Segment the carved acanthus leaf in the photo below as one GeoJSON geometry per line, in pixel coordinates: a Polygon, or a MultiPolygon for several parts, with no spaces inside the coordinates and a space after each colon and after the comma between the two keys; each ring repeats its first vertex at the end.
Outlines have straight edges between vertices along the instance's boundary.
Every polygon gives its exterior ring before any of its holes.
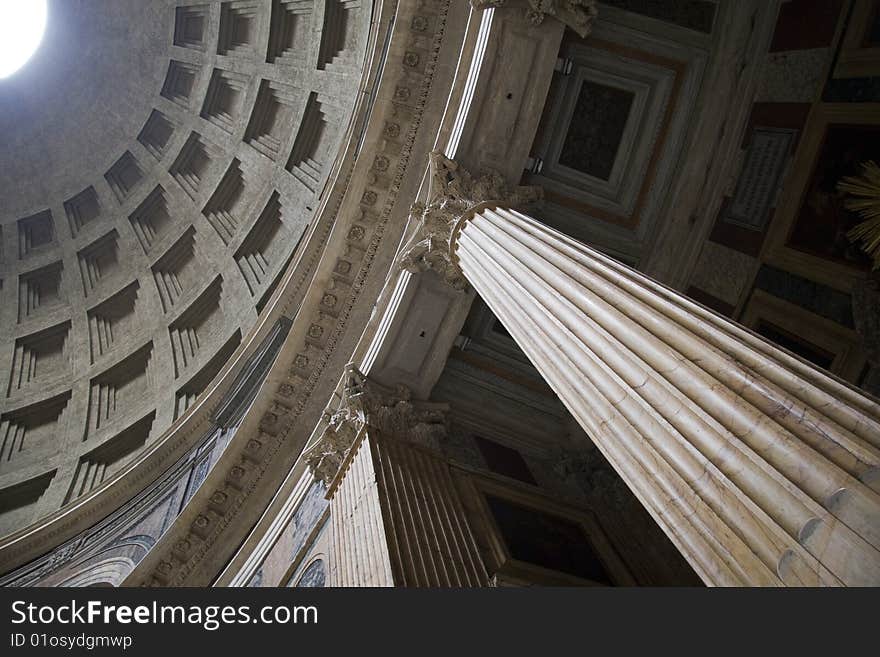
{"type": "Polygon", "coordinates": [[[420,221],[418,230],[398,262],[402,268],[413,273],[430,269],[435,271],[456,289],[466,289],[467,282],[458,266],[452,259],[450,242],[454,226],[467,211],[475,206],[488,201],[497,201],[511,207],[525,205],[542,197],[541,188],[522,186],[510,187],[498,171],[489,170],[478,176],[473,175],[456,162],[435,151],[429,155],[430,183],[428,204],[415,203],[412,207],[410,215],[420,221]]]}
{"type": "Polygon", "coordinates": [[[306,454],[306,462],[315,477],[321,480],[328,486],[335,477],[363,427],[368,427],[385,435],[421,444],[436,450],[447,431],[446,405],[411,400],[411,391],[403,385],[390,389],[371,381],[351,363],[346,368],[346,379],[341,398],[335,409],[327,409],[325,415],[328,425],[321,438],[306,454]]]}
{"type": "Polygon", "coordinates": [[[471,0],[472,7],[476,10],[481,10],[491,8],[511,7],[517,4],[526,4],[525,15],[528,20],[536,25],[540,25],[546,16],[552,16],[568,26],[582,37],[586,37],[590,33],[592,24],[596,17],[598,12],[596,0],[526,0],[519,3],[502,0],[471,0]]]}

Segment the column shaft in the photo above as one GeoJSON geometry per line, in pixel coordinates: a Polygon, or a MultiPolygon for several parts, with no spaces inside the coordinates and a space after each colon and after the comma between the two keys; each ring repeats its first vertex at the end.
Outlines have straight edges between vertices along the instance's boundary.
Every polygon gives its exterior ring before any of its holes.
{"type": "Polygon", "coordinates": [[[343,587],[356,586],[390,586],[394,583],[381,514],[371,446],[368,440],[359,440],[353,447],[352,453],[344,465],[342,477],[330,491],[332,544],[330,557],[331,567],[331,585],[343,587]]]}
{"type": "Polygon", "coordinates": [[[880,407],[866,396],[664,286],[517,211],[481,205],[459,222],[452,234],[452,258],[597,445],[706,582],[725,585],[880,585],[880,407]]]}
{"type": "Polygon", "coordinates": [[[332,544],[331,555],[331,586],[349,586],[466,587],[487,586],[489,578],[447,464],[444,460],[408,442],[384,436],[379,429],[368,427],[363,430],[343,462],[328,491],[331,507],[332,544]]]}

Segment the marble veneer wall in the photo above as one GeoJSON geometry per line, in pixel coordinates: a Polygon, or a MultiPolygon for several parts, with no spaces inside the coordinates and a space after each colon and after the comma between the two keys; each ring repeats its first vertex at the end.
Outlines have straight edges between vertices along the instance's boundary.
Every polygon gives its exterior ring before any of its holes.
{"type": "Polygon", "coordinates": [[[48,193],[34,210],[8,216],[0,211],[0,324],[4,340],[0,346],[0,535],[12,532],[97,488],[182,417],[223,367],[254,324],[310,221],[353,102],[370,7],[351,0],[237,0],[167,4],[164,80],[144,110],[142,126],[121,151],[109,154],[104,169],[84,173],[80,187],[48,193]]]}

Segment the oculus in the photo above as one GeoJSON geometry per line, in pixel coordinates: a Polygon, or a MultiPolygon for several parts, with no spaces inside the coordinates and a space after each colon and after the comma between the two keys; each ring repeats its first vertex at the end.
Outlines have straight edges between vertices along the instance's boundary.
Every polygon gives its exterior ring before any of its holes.
{"type": "Polygon", "coordinates": [[[47,8],[45,0],[0,0],[0,79],[8,77],[24,66],[34,53],[42,41],[46,26],[47,8]]]}

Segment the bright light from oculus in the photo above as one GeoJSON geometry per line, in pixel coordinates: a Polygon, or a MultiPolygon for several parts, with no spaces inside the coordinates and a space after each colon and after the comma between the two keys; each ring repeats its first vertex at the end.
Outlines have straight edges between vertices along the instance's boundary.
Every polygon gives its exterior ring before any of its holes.
{"type": "Polygon", "coordinates": [[[47,6],[46,0],[0,0],[0,79],[10,76],[22,67],[30,58],[41,43],[46,26],[47,6]]]}

